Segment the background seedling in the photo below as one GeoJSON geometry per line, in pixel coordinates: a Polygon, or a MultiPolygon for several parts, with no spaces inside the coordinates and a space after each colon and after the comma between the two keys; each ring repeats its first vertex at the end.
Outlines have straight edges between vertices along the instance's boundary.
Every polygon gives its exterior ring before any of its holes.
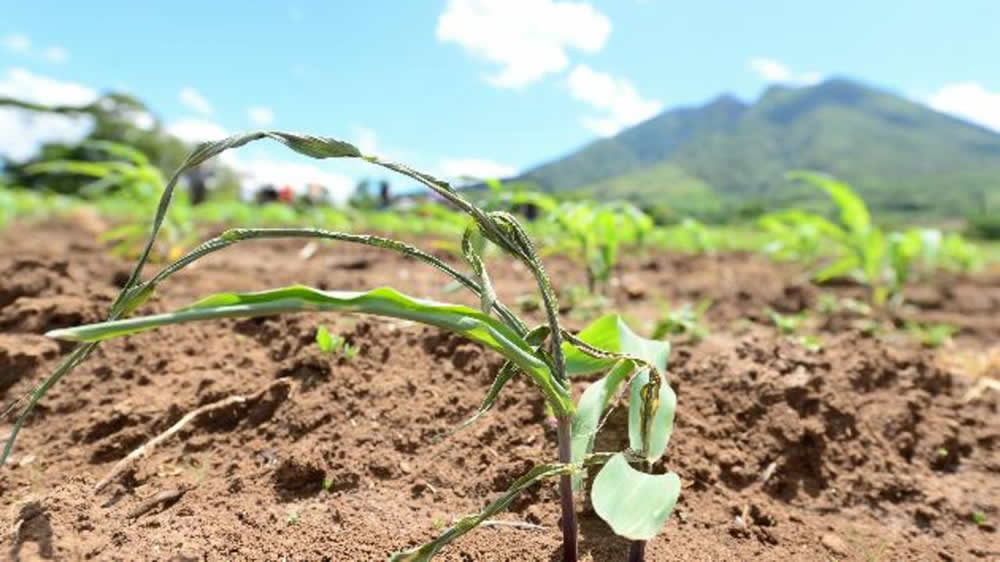
{"type": "Polygon", "coordinates": [[[826,261],[814,274],[815,281],[824,282],[839,278],[850,278],[870,287],[872,302],[879,306],[889,303],[897,305],[902,303],[902,287],[922,270],[928,271],[943,267],[968,271],[976,267],[982,259],[975,247],[955,233],[945,236],[937,229],[915,228],[900,232],[885,232],[876,225],[864,200],[847,184],[828,176],[806,171],[795,171],[788,174],[789,179],[801,181],[825,192],[837,206],[838,218],[836,222],[814,213],[800,210],[781,211],[761,218],[758,224],[774,238],[764,247],[765,251],[780,258],[803,261],[807,263],[826,261]],[[829,253],[834,256],[832,261],[825,259],[829,253]]]}
{"type": "Polygon", "coordinates": [[[791,314],[783,314],[768,308],[766,312],[771,321],[781,334],[790,336],[795,335],[804,327],[808,317],[805,313],[791,314]]]}
{"type": "Polygon", "coordinates": [[[357,348],[346,342],[345,338],[341,335],[333,334],[324,326],[320,326],[317,330],[316,337],[316,341],[317,345],[322,352],[332,354],[339,355],[349,360],[357,356],[357,348]]]}
{"type": "Polygon", "coordinates": [[[982,511],[974,511],[971,516],[972,522],[976,525],[981,527],[986,525],[988,520],[987,515],[982,511]]]}
{"type": "Polygon", "coordinates": [[[934,324],[922,324],[911,321],[906,324],[907,332],[924,347],[935,348],[951,345],[952,341],[952,337],[958,332],[958,328],[952,325],[940,323],[934,324]]]}
{"type": "Polygon", "coordinates": [[[676,309],[671,309],[669,305],[665,305],[662,313],[654,328],[651,338],[655,340],[661,340],[667,337],[682,336],[693,342],[701,341],[711,332],[704,322],[704,315],[713,303],[710,299],[703,299],[695,305],[687,303],[676,309]]]}

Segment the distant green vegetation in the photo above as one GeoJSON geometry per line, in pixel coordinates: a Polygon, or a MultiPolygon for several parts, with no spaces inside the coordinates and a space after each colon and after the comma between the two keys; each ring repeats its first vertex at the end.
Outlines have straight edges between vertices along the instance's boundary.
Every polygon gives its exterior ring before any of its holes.
{"type": "Polygon", "coordinates": [[[954,119],[899,96],[843,79],[833,79],[809,88],[772,87],[752,106],[726,95],[704,106],[669,111],[624,131],[614,137],[598,140],[567,156],[526,172],[519,180],[533,182],[542,190],[557,193],[578,191],[596,198],[627,198],[641,205],[666,205],[678,216],[692,216],[709,222],[722,222],[761,207],[769,211],[790,207],[825,209],[827,204],[813,192],[784,179],[787,169],[808,169],[821,171],[849,182],[879,215],[959,217],[982,211],[992,193],[1000,193],[1000,134],[954,119]]]}
{"type": "Polygon", "coordinates": [[[945,234],[936,229],[912,228],[902,231],[886,231],[878,226],[864,200],[847,184],[820,174],[799,171],[788,173],[788,179],[801,181],[827,194],[838,209],[837,219],[832,221],[816,214],[797,210],[782,211],[762,218],[760,224],[773,238],[763,250],[779,258],[790,259],[817,266],[813,277],[820,282],[843,278],[851,278],[871,288],[873,302],[882,305],[890,298],[901,299],[903,286],[918,275],[944,268],[968,272],[980,266],[984,257],[979,250],[957,233],[945,234]]]}

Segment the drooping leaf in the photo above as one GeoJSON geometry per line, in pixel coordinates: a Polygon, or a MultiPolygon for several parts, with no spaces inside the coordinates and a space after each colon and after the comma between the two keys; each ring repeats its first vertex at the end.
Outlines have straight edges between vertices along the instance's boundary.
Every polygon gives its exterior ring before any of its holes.
{"type": "Polygon", "coordinates": [[[667,381],[661,377],[658,384],[648,368],[643,368],[633,379],[630,387],[629,410],[629,435],[630,447],[633,451],[642,452],[649,462],[656,462],[665,452],[672,432],[674,415],[676,408],[676,395],[667,381]]]}
{"type": "Polygon", "coordinates": [[[505,510],[519,493],[542,479],[568,474],[581,470],[587,465],[606,463],[611,456],[601,454],[588,456],[581,464],[547,464],[534,467],[528,473],[516,480],[506,492],[487,506],[483,511],[475,515],[464,517],[431,541],[411,550],[397,553],[389,558],[389,562],[427,562],[445,546],[476,527],[489,518],[505,510]]]}
{"type": "Polygon", "coordinates": [[[526,341],[504,323],[472,308],[409,297],[390,288],[379,288],[366,292],[324,291],[302,286],[292,286],[274,290],[249,293],[222,293],[211,296],[175,312],[98,323],[51,331],[47,335],[54,338],[76,341],[93,342],[138,333],[167,325],[222,318],[263,316],[290,312],[334,310],[399,318],[434,326],[460,334],[502,354],[530,376],[562,415],[573,412],[573,405],[563,389],[556,384],[547,364],[538,357],[526,341]]]}
{"type": "Polygon", "coordinates": [[[612,367],[623,356],[634,357],[654,367],[661,372],[665,371],[670,351],[669,342],[648,339],[635,334],[618,314],[610,314],[596,320],[575,336],[576,338],[598,349],[609,353],[608,357],[595,357],[582,351],[568,342],[563,345],[566,361],[567,374],[572,377],[602,372],[612,367]]]}
{"type": "Polygon", "coordinates": [[[485,314],[489,314],[497,298],[492,283],[481,258],[481,254],[485,241],[477,226],[471,224],[464,232],[461,244],[462,254],[471,267],[482,289],[481,294],[481,309],[485,314]]]}
{"type": "Polygon", "coordinates": [[[623,454],[618,453],[609,460],[595,478],[591,494],[592,503],[595,511],[612,529],[617,535],[633,540],[650,540],[658,534],[670,516],[680,494],[681,486],[679,477],[674,473],[655,475],[641,472],[631,467],[623,454]]]}

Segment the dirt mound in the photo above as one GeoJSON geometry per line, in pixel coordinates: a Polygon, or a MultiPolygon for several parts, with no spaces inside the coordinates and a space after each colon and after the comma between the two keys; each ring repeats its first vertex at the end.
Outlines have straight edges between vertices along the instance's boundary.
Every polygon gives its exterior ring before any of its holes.
{"type": "MultiPolygon", "coordinates": [[[[526,380],[514,379],[488,416],[456,435],[452,430],[474,412],[501,363],[495,355],[455,336],[406,323],[328,315],[302,315],[171,327],[102,345],[89,361],[53,389],[26,427],[0,480],[12,559],[282,559],[382,560],[389,552],[428,540],[456,518],[477,511],[535,464],[555,459],[555,440],[536,390],[526,380]],[[93,487],[128,453],[203,408],[208,408],[94,494],[93,487]],[[321,353],[312,342],[320,324],[346,339],[357,354],[321,353]]],[[[970,381],[940,368],[934,352],[866,336],[849,322],[816,322],[823,346],[814,352],[769,327],[763,308],[789,313],[813,310],[828,288],[812,286],[791,269],[746,256],[651,256],[624,264],[623,272],[644,282],[642,298],[618,297],[620,309],[644,332],[658,313],[655,303],[713,298],[709,319],[714,331],[702,343],[677,345],[669,370],[679,401],[675,431],[666,458],[655,470],[675,470],[684,482],[680,503],[665,532],[649,544],[647,560],[964,560],[1000,558],[995,528],[1000,495],[999,406],[995,392],[964,402],[970,381]]],[[[13,240],[0,260],[0,270],[19,274],[0,281],[7,303],[0,308],[0,370],[8,399],[24,394],[59,358],[59,346],[37,335],[42,329],[102,317],[125,264],[83,249],[65,263],[66,230],[39,231],[30,261],[10,258],[26,243],[13,240]]],[[[258,245],[253,252],[219,254],[161,287],[154,308],[174,307],[210,291],[272,287],[296,281],[339,289],[395,285],[413,294],[476,304],[474,297],[442,293],[445,281],[407,260],[372,251],[320,249],[312,260],[302,261],[289,243],[258,245]],[[366,265],[331,269],[330,262],[366,265]]],[[[548,481],[520,496],[502,518],[529,526],[494,525],[472,532],[442,553],[441,560],[559,560],[556,483],[548,481]]],[[[580,528],[584,561],[623,560],[627,547],[581,501],[580,528]]],[[[955,279],[951,286],[986,297],[962,297],[967,317],[989,325],[997,282],[955,279]]],[[[507,302],[532,289],[531,276],[513,267],[498,268],[493,280],[507,302]]],[[[598,440],[598,449],[620,449],[626,441],[624,410],[617,409],[598,440]]],[[[583,280],[574,264],[557,259],[548,267],[560,281],[583,280]]],[[[935,288],[916,308],[924,313],[946,310],[935,288]]],[[[985,341],[990,327],[967,336],[977,345],[985,341]]]]}

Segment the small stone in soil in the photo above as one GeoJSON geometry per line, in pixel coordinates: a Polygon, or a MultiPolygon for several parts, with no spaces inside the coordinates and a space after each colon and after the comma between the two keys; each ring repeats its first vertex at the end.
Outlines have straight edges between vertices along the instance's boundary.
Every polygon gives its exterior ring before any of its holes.
{"type": "Polygon", "coordinates": [[[821,539],[821,543],[833,553],[846,556],[848,553],[848,548],[845,542],[837,535],[833,533],[825,533],[821,539]]]}

